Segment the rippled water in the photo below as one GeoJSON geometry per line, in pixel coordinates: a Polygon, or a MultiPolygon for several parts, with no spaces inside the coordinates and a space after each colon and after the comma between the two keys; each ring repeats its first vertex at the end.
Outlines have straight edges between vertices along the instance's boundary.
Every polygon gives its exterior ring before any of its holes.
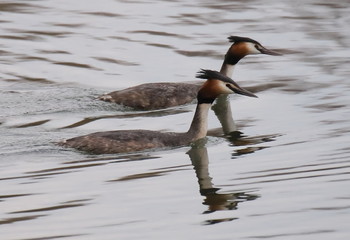
{"type": "MultiPolygon", "coordinates": [[[[113,0],[93,1],[22,0],[24,1],[0,1],[0,134],[0,206],[0,239],[189,239],[348,239],[350,235],[350,148],[349,141],[350,117],[349,76],[350,34],[348,30],[350,2],[317,0],[293,1],[138,1],[113,0]],[[260,90],[258,99],[231,97],[234,115],[240,134],[226,138],[212,136],[192,147],[124,155],[90,155],[56,146],[54,142],[71,137],[102,130],[140,128],[161,130],[186,131],[195,107],[191,105],[149,112],[136,112],[95,99],[100,94],[147,82],[170,81],[174,82],[193,81],[195,73],[201,68],[219,69],[224,54],[230,45],[225,38],[230,35],[246,36],[257,40],[267,47],[287,53],[282,57],[250,56],[241,61],[233,76],[243,86],[250,86],[260,90]]],[[[211,112],[208,126],[214,130],[221,126],[211,112]]]]}

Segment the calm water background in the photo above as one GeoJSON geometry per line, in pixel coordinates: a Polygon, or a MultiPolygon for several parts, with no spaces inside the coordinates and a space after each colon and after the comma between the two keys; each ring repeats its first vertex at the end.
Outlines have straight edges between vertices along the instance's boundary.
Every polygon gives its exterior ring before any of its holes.
{"type": "MultiPolygon", "coordinates": [[[[4,1],[0,2],[0,173],[0,237],[7,240],[42,239],[299,239],[350,239],[350,204],[350,96],[350,58],[350,2],[345,0],[265,1],[196,1],[56,0],[4,1]],[[258,99],[231,96],[234,117],[244,137],[236,138],[208,137],[206,144],[169,150],[125,155],[96,156],[58,147],[52,143],[63,139],[101,130],[138,128],[175,131],[186,131],[193,115],[194,105],[150,112],[135,112],[96,100],[97,95],[142,83],[168,81],[176,82],[193,81],[195,73],[201,68],[219,69],[229,44],[225,38],[230,35],[246,36],[257,40],[266,46],[289,54],[280,57],[266,56],[250,56],[241,61],[233,76],[243,86],[257,86],[263,88],[258,99]]],[[[211,111],[209,122],[210,129],[220,128],[219,122],[211,111]]]]}

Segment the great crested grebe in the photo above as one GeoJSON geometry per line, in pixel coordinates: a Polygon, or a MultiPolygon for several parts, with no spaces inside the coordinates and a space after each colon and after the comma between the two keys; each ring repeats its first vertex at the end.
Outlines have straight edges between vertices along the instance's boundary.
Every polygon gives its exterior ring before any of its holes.
{"type": "MultiPolygon", "coordinates": [[[[160,82],[158,83],[147,83],[139,85],[122,90],[116,91],[100,96],[99,99],[104,101],[116,103],[128,107],[139,110],[152,110],[166,108],[191,103],[196,97],[197,93],[201,86],[201,83],[182,83],[160,82]]],[[[258,42],[252,39],[246,37],[230,36],[228,41],[233,43],[228,50],[225,56],[220,72],[228,77],[232,77],[234,66],[243,58],[248,55],[258,54],[277,55],[282,55],[274,51],[265,48],[258,42]]]]}
{"type": "Polygon", "coordinates": [[[174,147],[187,145],[192,142],[206,136],[207,132],[207,122],[208,112],[215,99],[221,94],[228,94],[235,93],[252,97],[256,97],[254,94],[242,88],[230,78],[216,71],[206,70],[201,70],[195,77],[207,80],[198,91],[197,96],[197,107],[192,122],[188,131],[183,133],[167,132],[162,132],[146,130],[122,130],[116,131],[98,132],[66,140],[59,145],[61,145],[96,154],[124,153],[156,148],[174,147]]]}

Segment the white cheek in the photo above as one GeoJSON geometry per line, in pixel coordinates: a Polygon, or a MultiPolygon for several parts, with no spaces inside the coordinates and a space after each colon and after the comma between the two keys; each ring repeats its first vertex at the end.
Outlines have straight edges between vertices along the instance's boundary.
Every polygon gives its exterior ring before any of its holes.
{"type": "Polygon", "coordinates": [[[248,54],[261,54],[261,52],[256,49],[255,44],[251,43],[249,43],[247,44],[248,54]]]}
{"type": "Polygon", "coordinates": [[[226,86],[226,83],[222,82],[220,84],[220,88],[221,94],[230,94],[234,92],[226,86]]]}

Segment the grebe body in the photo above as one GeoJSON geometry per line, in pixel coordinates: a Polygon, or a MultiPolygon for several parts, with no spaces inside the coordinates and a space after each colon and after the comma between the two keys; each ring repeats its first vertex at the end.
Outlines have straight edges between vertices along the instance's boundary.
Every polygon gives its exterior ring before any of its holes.
{"type": "MultiPolygon", "coordinates": [[[[177,106],[187,104],[193,102],[196,98],[197,93],[201,86],[201,83],[178,83],[163,82],[159,83],[147,83],[139,85],[122,90],[116,91],[100,96],[99,99],[104,101],[111,102],[135,109],[140,110],[153,110],[177,106]]],[[[235,36],[231,36],[227,38],[232,43],[225,56],[220,72],[228,77],[232,77],[234,66],[243,58],[248,55],[262,54],[273,55],[282,55],[274,51],[265,48],[258,42],[250,38],[235,36]]]]}
{"type": "Polygon", "coordinates": [[[133,109],[140,110],[153,110],[172,107],[175,106],[187,104],[193,102],[196,97],[198,91],[201,86],[201,83],[196,84],[188,83],[181,83],[163,82],[158,83],[147,83],[139,85],[118,91],[115,91],[105,95],[100,96],[99,99],[105,101],[119,104],[133,109]]]}
{"type": "Polygon", "coordinates": [[[201,70],[196,77],[208,80],[202,85],[197,94],[197,107],[192,122],[188,131],[183,133],[150,131],[148,130],[119,130],[115,131],[99,132],[66,140],[59,145],[61,145],[96,154],[126,153],[129,152],[140,151],[148,149],[172,147],[187,145],[192,142],[205,137],[207,133],[207,122],[208,112],[215,99],[221,94],[228,94],[235,93],[252,97],[256,97],[254,94],[242,88],[238,85],[230,78],[218,72],[209,70],[201,70]]]}

